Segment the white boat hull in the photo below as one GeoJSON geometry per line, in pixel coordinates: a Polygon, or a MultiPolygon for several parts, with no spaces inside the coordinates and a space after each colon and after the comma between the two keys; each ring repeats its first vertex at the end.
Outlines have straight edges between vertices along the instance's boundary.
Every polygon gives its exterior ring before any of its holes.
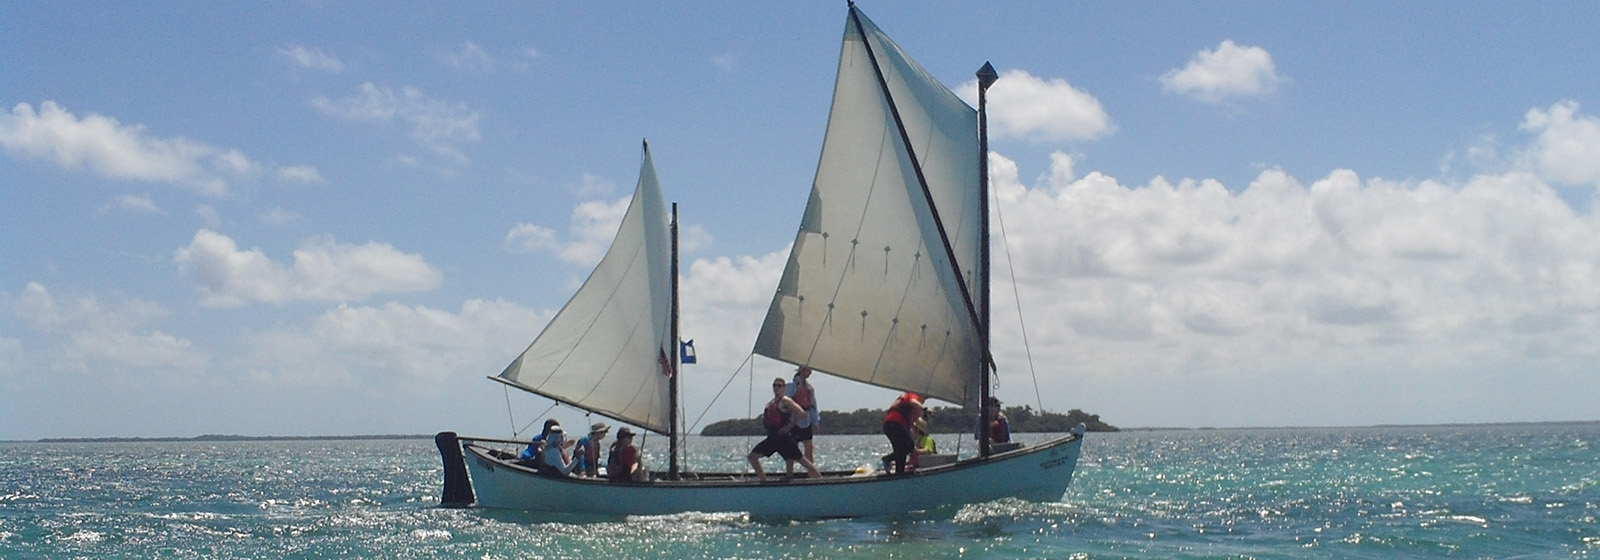
{"type": "Polygon", "coordinates": [[[743,512],[764,517],[820,518],[892,515],[953,505],[984,502],[1011,497],[1034,501],[1059,501],[1071,481],[1081,451],[1081,432],[982,459],[972,459],[904,475],[831,476],[818,479],[797,478],[785,482],[774,476],[765,483],[730,474],[728,480],[694,480],[635,482],[614,482],[598,479],[548,477],[495,457],[489,450],[463,438],[464,459],[478,507],[601,515],[651,515],[690,512],[743,512]]]}

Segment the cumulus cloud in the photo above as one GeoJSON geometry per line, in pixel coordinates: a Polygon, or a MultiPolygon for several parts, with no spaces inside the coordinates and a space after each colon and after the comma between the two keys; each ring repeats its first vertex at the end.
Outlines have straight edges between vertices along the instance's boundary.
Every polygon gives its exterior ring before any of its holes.
{"type": "Polygon", "coordinates": [[[1564,184],[1600,186],[1600,119],[1590,115],[1578,115],[1579,104],[1573,101],[1564,101],[1543,109],[1535,108],[1528,111],[1521,125],[1521,129],[1538,134],[1530,150],[1531,166],[1549,180],[1564,184]]]}
{"type": "Polygon", "coordinates": [[[181,272],[194,278],[204,306],[233,307],[255,302],[278,304],[303,301],[343,302],[360,300],[378,293],[402,293],[432,290],[442,282],[442,275],[418,255],[403,253],[386,244],[371,242],[363,245],[340,244],[329,238],[313,238],[294,251],[292,265],[275,263],[259,249],[240,250],[233,239],[211,230],[199,230],[188,246],[178,249],[173,257],[181,272]]]}
{"type": "Polygon", "coordinates": [[[1184,68],[1171,70],[1161,77],[1161,82],[1166,90],[1212,102],[1217,102],[1228,98],[1261,96],[1272,94],[1284,80],[1277,72],[1270,54],[1262,47],[1237,45],[1231,40],[1223,40],[1215,50],[1202,50],[1195,54],[1184,68]]]}
{"type": "Polygon", "coordinates": [[[210,195],[222,195],[228,193],[228,183],[254,174],[259,166],[235,149],[225,149],[181,137],[163,138],[147,135],[143,125],[124,125],[113,118],[92,113],[80,118],[51,101],[44,101],[37,110],[27,103],[18,103],[8,115],[0,116],[0,144],[10,153],[29,158],[50,160],[67,169],[87,168],[101,176],[114,179],[169,183],[210,195]]]}
{"type": "Polygon", "coordinates": [[[631,200],[631,195],[616,200],[589,201],[581,203],[574,208],[569,225],[569,239],[563,241],[553,229],[535,224],[520,223],[507,233],[502,246],[508,250],[527,252],[552,251],[563,260],[577,264],[590,265],[597,264],[610,246],[631,200]]]}
{"type": "Polygon", "coordinates": [[[478,141],[480,137],[480,114],[464,104],[453,104],[428,97],[416,88],[406,87],[397,90],[365,82],[359,93],[337,100],[319,97],[312,101],[314,107],[325,115],[347,120],[399,125],[409,130],[410,138],[419,145],[439,155],[464,163],[467,159],[460,148],[461,144],[478,141]]]}
{"type": "MultiPolygon", "coordinates": [[[[1039,141],[1072,140],[1088,140],[1098,138],[1111,133],[1114,127],[1109,116],[1096,98],[1059,78],[1047,80],[1035,77],[1022,70],[1009,70],[1002,73],[988,92],[990,122],[993,134],[1039,141]]],[[[968,102],[976,106],[977,81],[973,79],[957,89],[968,102]]]]}
{"type": "Polygon", "coordinates": [[[109,373],[138,376],[147,374],[150,379],[181,385],[193,383],[209,366],[211,357],[190,341],[146,326],[165,317],[169,312],[158,304],[137,300],[104,303],[92,294],[60,301],[42,284],[31,281],[9,306],[21,323],[38,336],[38,345],[20,347],[17,352],[35,354],[21,359],[36,365],[43,364],[52,371],[79,373],[109,373]]]}
{"type": "Polygon", "coordinates": [[[310,326],[279,329],[249,335],[245,343],[251,350],[230,369],[243,372],[256,383],[326,386],[350,385],[364,381],[396,381],[414,390],[435,390],[440,383],[483,378],[484,372],[496,372],[529,343],[554,312],[537,312],[506,301],[467,300],[457,312],[391,303],[380,306],[352,306],[342,304],[321,314],[310,326]]]}
{"type": "Polygon", "coordinates": [[[1565,371],[1578,371],[1600,351],[1596,311],[1600,311],[1600,222],[1572,211],[1543,181],[1528,173],[1481,175],[1459,183],[1383,181],[1341,169],[1307,185],[1281,171],[1268,169],[1243,189],[1231,190],[1214,181],[1156,179],[1145,185],[1128,185],[1096,172],[1063,185],[1028,187],[1017,180],[1015,163],[995,155],[995,181],[1021,293],[1032,317],[1048,318],[1031,340],[1082,375],[1120,376],[1131,369],[1167,376],[1290,373],[1297,376],[1419,368],[1439,373],[1488,364],[1510,366],[1531,360],[1565,371]],[[1121,354],[1138,346],[1167,348],[1169,352],[1121,354]]]}
{"type": "Polygon", "coordinates": [[[319,49],[308,48],[303,46],[296,45],[280,48],[279,53],[288,59],[298,67],[303,69],[334,73],[342,72],[344,65],[336,58],[323,52],[319,49]]]}

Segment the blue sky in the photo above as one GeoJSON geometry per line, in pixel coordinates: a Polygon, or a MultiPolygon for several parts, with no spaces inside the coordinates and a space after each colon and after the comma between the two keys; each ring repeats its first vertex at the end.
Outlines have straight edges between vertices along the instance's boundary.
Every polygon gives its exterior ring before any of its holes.
{"type": "MultiPolygon", "coordinates": [[[[264,5],[7,2],[0,10],[0,439],[91,436],[285,435],[460,432],[501,436],[534,420],[550,403],[512,394],[490,381],[541,328],[602,253],[636,178],[640,140],[648,138],[668,200],[680,202],[685,229],[684,329],[702,358],[685,380],[689,418],[745,415],[749,381],[736,377],[722,400],[708,404],[746,359],[815,172],[846,10],[834,3],[633,5],[299,2],[264,5]]],[[[937,77],[963,92],[986,59],[1004,75],[991,92],[992,172],[1008,245],[998,248],[996,302],[1023,302],[1027,349],[1012,305],[995,311],[1002,399],[1057,410],[1083,408],[1121,426],[1266,426],[1594,419],[1600,380],[1600,228],[1593,201],[1600,178],[1600,57],[1592,32],[1600,6],[1579,2],[1501,3],[958,4],[862,3],[863,11],[937,77]]],[[[825,408],[883,407],[888,395],[819,378],[825,408]]],[[[757,361],[756,375],[780,375],[782,366],[757,361]]]]}

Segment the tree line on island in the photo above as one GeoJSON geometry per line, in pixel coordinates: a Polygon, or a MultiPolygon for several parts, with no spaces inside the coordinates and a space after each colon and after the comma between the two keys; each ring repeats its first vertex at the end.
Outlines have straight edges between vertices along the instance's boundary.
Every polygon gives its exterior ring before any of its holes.
{"type": "MultiPolygon", "coordinates": [[[[1116,432],[1118,428],[1101,421],[1099,415],[1086,413],[1075,408],[1065,414],[1033,410],[1029,405],[1007,407],[1003,408],[1012,432],[1065,432],[1079,423],[1084,423],[1089,432],[1116,432]]],[[[882,433],[885,412],[881,409],[862,408],[852,412],[820,410],[821,435],[866,435],[882,433]]],[[[938,434],[971,433],[976,425],[978,410],[935,406],[927,416],[930,432],[938,434]]],[[[731,419],[714,422],[701,429],[702,436],[764,436],[765,432],[759,418],[749,419],[731,419]]]]}

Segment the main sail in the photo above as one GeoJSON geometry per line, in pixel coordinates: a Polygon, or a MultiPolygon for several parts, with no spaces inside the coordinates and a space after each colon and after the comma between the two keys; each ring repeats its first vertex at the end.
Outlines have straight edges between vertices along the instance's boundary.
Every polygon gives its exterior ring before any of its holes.
{"type": "Polygon", "coordinates": [[[979,257],[981,235],[978,119],[976,111],[931,76],[853,6],[844,37],[830,117],[812,191],[780,283],[756,341],[755,353],[845,378],[962,404],[975,400],[987,356],[975,313],[976,294],[988,281],[981,277],[979,257]]]}
{"type": "Polygon", "coordinates": [[[650,154],[646,145],[637,186],[612,245],[590,276],[527,349],[498,376],[497,380],[558,401],[661,433],[668,432],[670,404],[668,394],[676,348],[671,338],[671,251],[668,217],[650,154]]]}

